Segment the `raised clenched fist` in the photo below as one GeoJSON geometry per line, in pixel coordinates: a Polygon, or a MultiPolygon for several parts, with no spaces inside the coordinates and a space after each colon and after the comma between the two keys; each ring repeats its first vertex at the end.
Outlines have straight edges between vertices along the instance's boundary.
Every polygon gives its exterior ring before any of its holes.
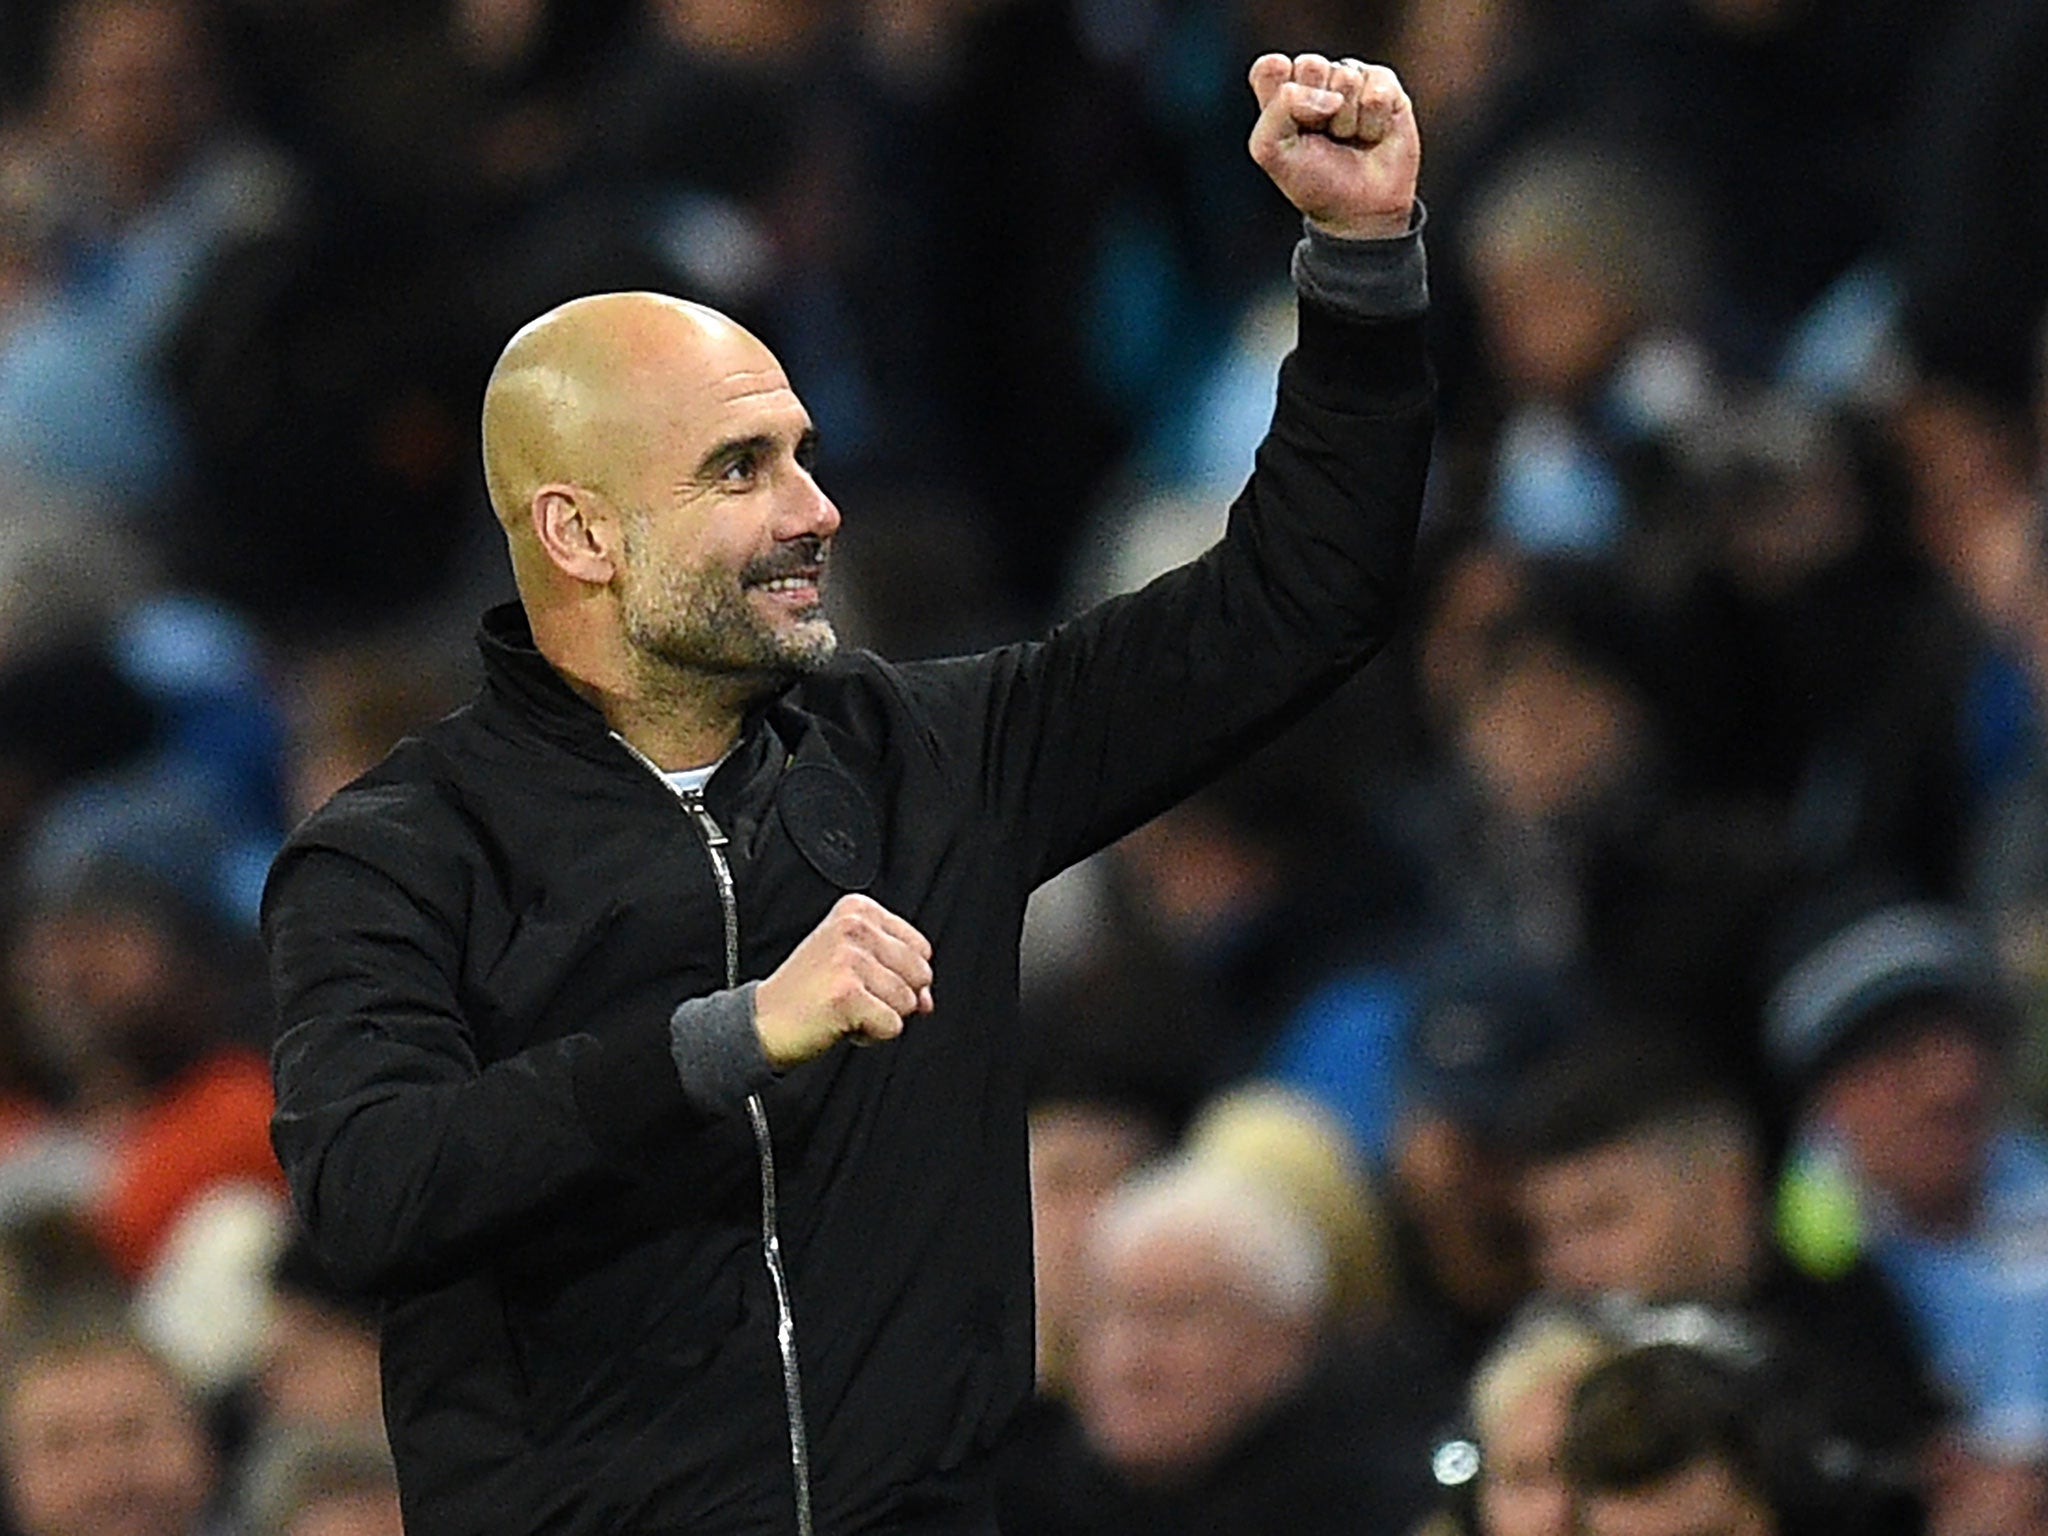
{"type": "Polygon", "coordinates": [[[1302,214],[1327,233],[1348,238],[1391,237],[1408,230],[1420,166],[1420,137],[1410,100],[1392,69],[1351,59],[1331,60],[1319,54],[1283,55],[1263,54],[1252,66],[1249,80],[1261,111],[1248,141],[1251,155],[1302,214]]]}

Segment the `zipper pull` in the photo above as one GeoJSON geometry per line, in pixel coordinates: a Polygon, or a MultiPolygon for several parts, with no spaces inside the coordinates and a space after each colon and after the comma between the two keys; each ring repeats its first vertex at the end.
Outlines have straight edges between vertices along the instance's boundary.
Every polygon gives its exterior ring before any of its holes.
{"type": "Polygon", "coordinates": [[[724,848],[728,843],[728,838],[710,812],[700,791],[686,791],[680,797],[685,809],[696,823],[709,846],[715,848],[724,848]]]}

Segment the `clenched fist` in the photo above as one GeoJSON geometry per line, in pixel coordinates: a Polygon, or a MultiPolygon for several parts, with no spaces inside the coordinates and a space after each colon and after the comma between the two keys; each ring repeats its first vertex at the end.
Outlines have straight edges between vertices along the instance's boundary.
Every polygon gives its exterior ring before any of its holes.
{"type": "Polygon", "coordinates": [[[1327,233],[1348,238],[1388,238],[1407,232],[1419,176],[1420,136],[1410,101],[1392,69],[1351,59],[1332,61],[1319,54],[1283,55],[1263,54],[1252,66],[1249,81],[1261,111],[1248,141],[1251,155],[1301,213],[1327,233]]]}
{"type": "Polygon", "coordinates": [[[779,1071],[821,1055],[843,1036],[859,1044],[896,1038],[909,1015],[932,1011],[932,946],[916,928],[869,897],[844,895],[755,992],[755,1026],[769,1063],[779,1071]]]}

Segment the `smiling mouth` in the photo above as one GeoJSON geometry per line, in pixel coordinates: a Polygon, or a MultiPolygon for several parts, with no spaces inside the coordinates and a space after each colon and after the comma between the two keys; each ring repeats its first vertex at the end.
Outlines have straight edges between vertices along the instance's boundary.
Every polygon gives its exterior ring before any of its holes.
{"type": "Polygon", "coordinates": [[[799,538],[766,552],[748,564],[739,572],[743,589],[750,594],[761,594],[777,605],[804,613],[819,606],[828,546],[822,538],[799,538]]]}
{"type": "Polygon", "coordinates": [[[747,593],[763,598],[785,618],[807,623],[821,614],[823,605],[820,584],[822,573],[816,566],[806,569],[753,580],[744,584],[747,593]]]}

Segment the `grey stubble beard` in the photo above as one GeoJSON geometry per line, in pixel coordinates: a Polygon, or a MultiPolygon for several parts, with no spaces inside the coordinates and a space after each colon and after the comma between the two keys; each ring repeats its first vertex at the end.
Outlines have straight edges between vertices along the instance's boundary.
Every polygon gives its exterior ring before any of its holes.
{"type": "Polygon", "coordinates": [[[826,666],[837,651],[837,638],[821,607],[803,615],[794,630],[778,630],[749,603],[749,587],[804,567],[824,568],[827,556],[823,540],[802,540],[754,560],[737,572],[720,566],[688,571],[648,571],[637,559],[636,541],[628,537],[620,593],[624,630],[643,683],[652,693],[683,694],[739,708],[781,691],[797,680],[826,666]]]}

